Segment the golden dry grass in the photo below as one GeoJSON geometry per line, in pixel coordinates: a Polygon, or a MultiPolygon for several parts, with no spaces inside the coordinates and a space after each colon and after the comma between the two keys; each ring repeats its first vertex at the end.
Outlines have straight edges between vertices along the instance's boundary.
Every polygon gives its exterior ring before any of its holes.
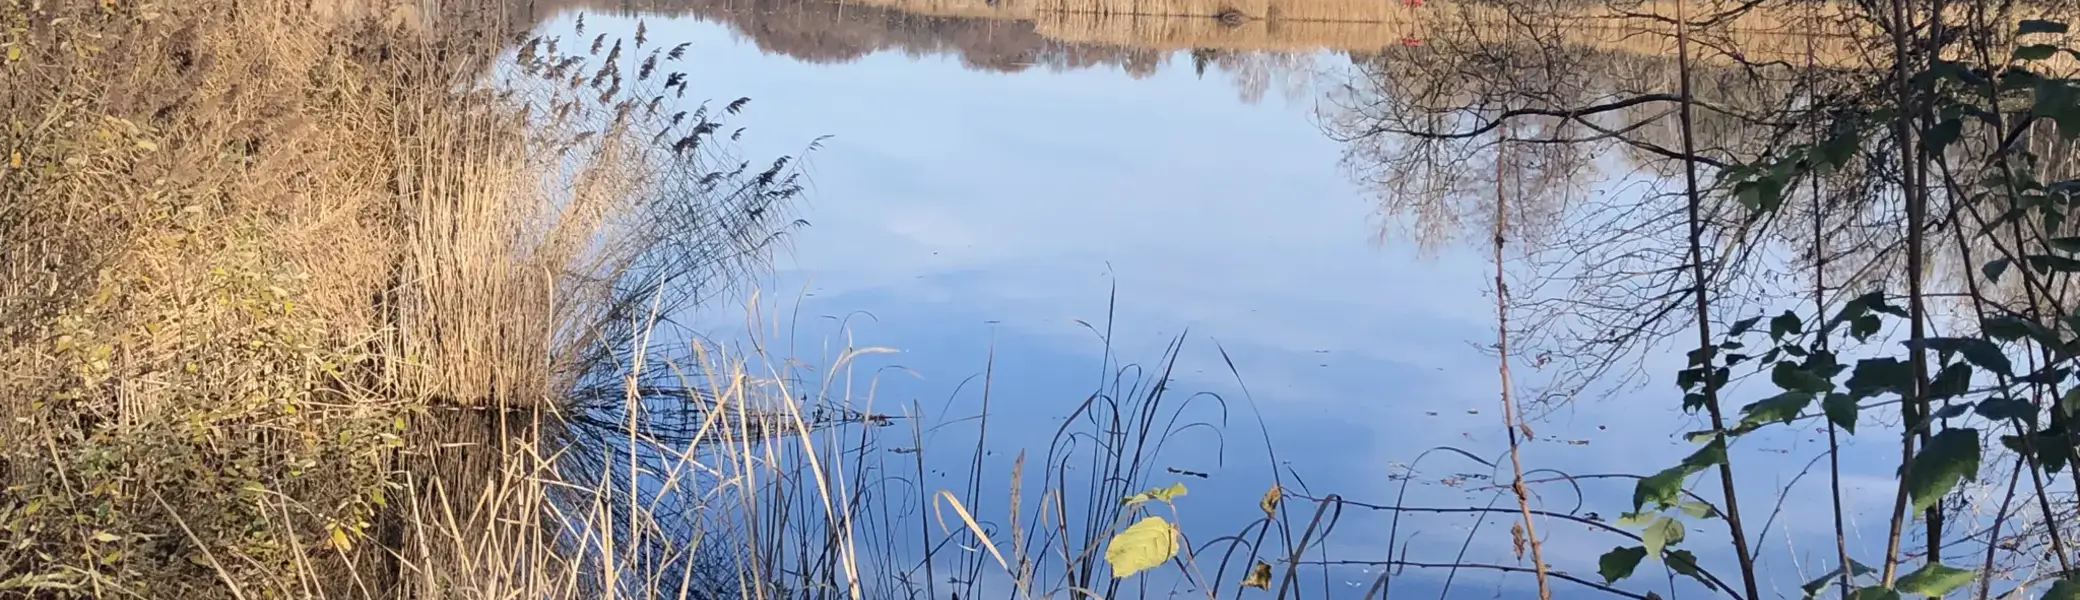
{"type": "Polygon", "coordinates": [[[518,58],[498,59],[522,40],[499,3],[404,4],[288,1],[102,2],[0,1],[0,102],[9,118],[0,139],[0,394],[0,597],[508,597],[515,588],[578,597],[598,579],[563,566],[564,521],[550,517],[551,489],[576,488],[553,470],[557,450],[535,443],[586,374],[612,368],[635,334],[634,315],[708,288],[765,247],[798,187],[784,161],[756,171],[707,148],[723,112],[673,115],[659,106],[686,90],[665,49],[642,39],[530,45],[518,58]]]}

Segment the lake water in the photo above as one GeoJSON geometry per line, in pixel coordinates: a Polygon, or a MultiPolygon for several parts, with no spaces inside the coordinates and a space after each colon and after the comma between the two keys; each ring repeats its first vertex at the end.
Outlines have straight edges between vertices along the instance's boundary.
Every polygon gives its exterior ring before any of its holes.
{"type": "MultiPolygon", "coordinates": [[[[1400,140],[1343,140],[1351,87],[1366,82],[1359,54],[1238,28],[1219,50],[1080,41],[1068,25],[952,13],[989,13],[989,6],[942,5],[938,15],[878,6],[781,1],[747,6],[703,5],[588,16],[590,27],[627,32],[638,19],[661,44],[688,43],[689,99],[749,97],[742,148],[750,158],[802,154],[812,184],[794,231],[753,297],[739,294],[678,317],[712,340],[741,347],[761,336],[768,353],[826,365],[847,348],[892,348],[853,362],[851,405],[905,418],[874,445],[872,470],[901,482],[887,505],[938,532],[929,494],[943,489],[976,499],[978,520],[1004,524],[1013,464],[1023,452],[1029,482],[1069,417],[1125,364],[1160,368],[1167,346],[1183,339],[1156,431],[1176,430],[1141,480],[1156,486],[1185,482],[1191,494],[1178,500],[1184,531],[1198,544],[1235,531],[1259,515],[1258,499],[1277,477],[1291,494],[1414,507],[1511,509],[1497,514],[1405,513],[1396,530],[1389,514],[1347,505],[1327,540],[1302,561],[1304,594],[1359,598],[1381,568],[1316,561],[1398,561],[1529,567],[1511,547],[1514,499],[1492,479],[1509,475],[1453,453],[1425,451],[1450,446],[1493,461],[1506,449],[1496,378],[1494,262],[1479,213],[1464,214],[1457,237],[1420,245],[1409,214],[1394,214],[1361,145],[1394,148],[1400,140]],[[1233,49],[1255,35],[1277,51],[1233,49]],[[913,429],[927,453],[913,461],[913,429]]],[[[1678,409],[1680,352],[1652,346],[1566,404],[1541,405],[1523,459],[1532,476],[1653,473],[1693,450],[1681,435],[1706,426],[1678,409]]],[[[1809,422],[1792,432],[1744,438],[1735,449],[1769,595],[1798,596],[1797,585],[1833,567],[1821,432],[1809,422]]],[[[1848,535],[1859,558],[1879,555],[1892,499],[1895,446],[1870,439],[1844,450],[1844,502],[1854,521],[1848,535]]],[[[1464,597],[1525,597],[1532,578],[1519,571],[1408,567],[1394,582],[1396,592],[1464,597]]],[[[1618,151],[1580,157],[1583,174],[1553,187],[1519,186],[1517,194],[1618,198],[1667,181],[1618,151]]],[[[1538,521],[1546,559],[1556,570],[1597,582],[1597,556],[1629,541],[1561,518],[1538,521]]],[[[1539,483],[1538,507],[1609,522],[1629,505],[1630,480],[1539,483]]],[[[949,549],[933,558],[942,584],[998,597],[1003,573],[977,549],[949,549]]],[[[862,569],[925,586],[915,539],[868,542],[862,569]]],[[[1540,355],[1536,338],[1512,358],[1520,392],[1580,375],[1581,365],[1540,355]]],[[[1734,574],[1722,520],[1695,521],[1686,544],[1730,583],[1734,574]]],[[[1209,17],[1140,17],[1118,26],[1084,24],[1085,39],[1110,31],[1208,31],[1209,17]]],[[[1619,587],[1674,597],[1714,593],[1658,570],[1619,587]]],[[[1404,32],[1386,31],[1402,53],[1429,42],[1404,32]]],[[[1585,586],[1556,582],[1561,598],[1605,596],[1585,586]]],[[[1299,497],[1287,499],[1302,528],[1315,508],[1299,497]]],[[[1625,89],[1664,89],[1670,80],[1616,80],[1625,89]]],[[[1153,595],[1197,594],[1162,577],[1153,595]]],[[[549,17],[548,30],[572,27],[575,11],[549,17]]],[[[1715,499],[1716,480],[1698,479],[1692,488],[1715,499]]],[[[1512,262],[1513,281],[1540,267],[1512,262]]],[[[1569,214],[1531,227],[1565,229],[1569,214]]],[[[1560,247],[1565,235],[1522,242],[1560,247]]],[[[1560,293],[1524,284],[1523,297],[1560,293]]],[[[1283,577],[1286,558],[1267,555],[1283,577]]]]}

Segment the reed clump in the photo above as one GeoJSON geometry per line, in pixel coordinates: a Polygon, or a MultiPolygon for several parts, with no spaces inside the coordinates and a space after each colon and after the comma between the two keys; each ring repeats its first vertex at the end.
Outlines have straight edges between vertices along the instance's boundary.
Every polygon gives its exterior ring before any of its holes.
{"type": "Polygon", "coordinates": [[[497,2],[386,3],[271,0],[94,3],[5,0],[0,11],[0,275],[0,597],[506,597],[516,590],[572,593],[591,580],[540,556],[569,542],[569,525],[550,509],[558,415],[574,387],[625,362],[637,315],[714,292],[787,228],[786,201],[801,191],[785,159],[759,169],[715,149],[725,111],[663,111],[688,85],[669,65],[684,54],[645,39],[532,40],[497,2]]]}

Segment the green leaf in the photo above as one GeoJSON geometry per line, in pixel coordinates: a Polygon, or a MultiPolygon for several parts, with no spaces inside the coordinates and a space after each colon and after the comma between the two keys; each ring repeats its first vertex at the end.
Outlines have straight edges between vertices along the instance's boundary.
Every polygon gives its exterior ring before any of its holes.
{"type": "Polygon", "coordinates": [[[1966,360],[1979,367],[2004,375],[2012,375],[2012,365],[2009,359],[1998,346],[1987,340],[1979,338],[1964,338],[1937,337],[1924,339],[1921,347],[1946,354],[1953,353],[1961,354],[1966,360]]]}
{"type": "Polygon", "coordinates": [[[1966,360],[1979,367],[2003,375],[2013,376],[2012,363],[1999,347],[1985,340],[1973,338],[1961,348],[1960,352],[1966,360]]]}
{"type": "Polygon", "coordinates": [[[2080,272],[2080,260],[2062,256],[2041,254],[2024,256],[2024,260],[2027,264],[2041,273],[2050,273],[2054,272],[2069,273],[2080,272]]]}
{"type": "Polygon", "coordinates": [[[1272,574],[1270,564],[1258,560],[1243,580],[1241,586],[1268,590],[1272,574]]]}
{"type": "Polygon", "coordinates": [[[1796,364],[1786,361],[1777,363],[1772,370],[1772,381],[1782,389],[1789,391],[1816,392],[1826,392],[1834,389],[1834,384],[1828,379],[1811,371],[1801,368],[1796,364]]]}
{"type": "Polygon", "coordinates": [[[1679,543],[1684,539],[1686,531],[1680,522],[1671,517],[1663,516],[1648,526],[1642,533],[1642,542],[1649,555],[1658,559],[1666,546],[1679,543]]]}
{"type": "Polygon", "coordinates": [[[1880,320],[1875,315],[1862,315],[1851,321],[1850,328],[1851,335],[1860,341],[1865,340],[1878,332],[1881,326],[1880,320]]]}
{"type": "Polygon", "coordinates": [[[1742,410],[1744,417],[1741,423],[1742,428],[1750,428],[1770,423],[1788,423],[1796,419],[1800,412],[1814,401],[1815,393],[1806,391],[1795,391],[1782,393],[1745,406],[1742,410]]]}
{"type": "Polygon", "coordinates": [[[1969,388],[1972,378],[1972,369],[1967,363],[1960,362],[1947,365],[1931,381],[1927,390],[1929,398],[1936,399],[1950,398],[1963,395],[1969,392],[1969,388]]]}
{"type": "Polygon", "coordinates": [[[1676,379],[1680,389],[1687,390],[1693,389],[1695,386],[1704,381],[1704,369],[1700,367],[1693,367],[1678,371],[1676,379]]]}
{"type": "Polygon", "coordinates": [[[1689,515],[1694,518],[1711,518],[1717,516],[1717,510],[1712,506],[1704,502],[1687,500],[1675,502],[1675,506],[1684,513],[1689,515]]]}
{"type": "Polygon", "coordinates": [[[1724,440],[1715,438],[1693,453],[1685,458],[1678,468],[1685,468],[1688,473],[1694,473],[1709,467],[1718,465],[1726,462],[1727,458],[1726,446],[1724,440]]]}
{"type": "Polygon", "coordinates": [[[1902,318],[1908,318],[1909,314],[1905,309],[1890,304],[1886,294],[1882,291],[1873,291],[1851,300],[1851,302],[1876,312],[1902,318]]]}
{"type": "Polygon", "coordinates": [[[2055,54],[2057,50],[2056,46],[2048,44],[2032,44],[2014,49],[2013,54],[2014,59],[2033,61],[2046,59],[2055,54]]]}
{"type": "Polygon", "coordinates": [[[1847,394],[1834,393],[1828,395],[1822,402],[1822,408],[1829,421],[1846,432],[1854,434],[1860,408],[1855,398],[1847,394]]]}
{"type": "Polygon", "coordinates": [[[1971,581],[1974,577],[1974,571],[1955,568],[1936,563],[1928,565],[1902,577],[1896,583],[1895,588],[1901,592],[1937,598],[1962,585],[1971,581]]]}
{"type": "Polygon", "coordinates": [[[1673,505],[1680,495],[1682,481],[1689,475],[1726,461],[1727,457],[1724,439],[1714,436],[1710,442],[1684,459],[1681,463],[1651,476],[1640,479],[1636,484],[1633,498],[1635,511],[1648,506],[1659,508],[1673,505]]]}
{"type": "Polygon", "coordinates": [[[2055,346],[2060,343],[2056,334],[2033,321],[2014,316],[2004,316],[1985,320],[1981,323],[1982,332],[1989,336],[2002,341],[2015,341],[2026,337],[2046,346],[2055,346]]]}
{"type": "Polygon", "coordinates": [[[1599,572],[1604,578],[1607,583],[1613,583],[1626,578],[1633,574],[1638,565],[1647,554],[1646,550],[1638,545],[1631,547],[1618,547],[1602,555],[1599,560],[1599,572]]]}
{"type": "Polygon", "coordinates": [[[1664,559],[1669,568],[1677,573],[1688,576],[1715,592],[1720,587],[1705,576],[1694,554],[1687,550],[1675,549],[1667,552],[1664,559]]]}
{"type": "Polygon", "coordinates": [[[2020,376],[2016,378],[2016,382],[2025,384],[2044,385],[2055,385],[2065,379],[2071,371],[2063,367],[2053,366],[2048,366],[2020,376]]]}
{"type": "Polygon", "coordinates": [[[1178,549],[1175,527],[1161,517],[1148,516],[1109,539],[1105,557],[1116,578],[1123,578],[1160,565],[1174,556],[1178,549]]]}
{"type": "Polygon", "coordinates": [[[1805,600],[1811,600],[1816,596],[1820,596],[1820,592],[1826,592],[1826,588],[1830,588],[1830,585],[1835,585],[1835,577],[1841,577],[1841,567],[1835,567],[1835,571],[1826,571],[1826,575],[1821,575],[1809,581],[1805,581],[1805,585],[1799,585],[1799,590],[1805,591],[1805,600]]]}
{"type": "Polygon", "coordinates": [[[2066,444],[2065,423],[2045,428],[2036,434],[2027,437],[2010,435],[2001,437],[2001,443],[2009,449],[2032,460],[2033,464],[2038,465],[2049,473],[2056,473],[2071,461],[2072,447],[2066,444]]]}
{"type": "Polygon", "coordinates": [[[1925,135],[1925,143],[1934,151],[1939,151],[1955,141],[1961,133],[1962,123],[1959,119],[1944,119],[1936,125],[1928,129],[1925,135]]]}
{"type": "Polygon", "coordinates": [[[1687,413],[1693,413],[1697,410],[1705,407],[1706,403],[1706,397],[1702,394],[1693,392],[1691,393],[1686,393],[1682,401],[1682,409],[1687,413]]]}
{"type": "Polygon", "coordinates": [[[1737,182],[1733,188],[1736,200],[1743,206],[1751,210],[1762,210],[1760,191],[1753,180],[1737,182]]]}
{"type": "Polygon", "coordinates": [[[2041,600],[2080,600],[2080,584],[2070,579],[2062,579],[2054,582],[2041,600]]]}
{"type": "Polygon", "coordinates": [[[2027,19],[2020,22],[2018,26],[2017,35],[2024,35],[2038,33],[2046,33],[2060,34],[2068,32],[2068,26],[2064,23],[2055,21],[2032,19],[2027,19]]]}
{"type": "Polygon", "coordinates": [[[1996,420],[2027,419],[2034,417],[2037,411],[2034,405],[2024,400],[2002,397],[1992,397],[1979,402],[1975,409],[1976,413],[1987,418],[1996,420]]]}
{"type": "Polygon", "coordinates": [[[1881,586],[1870,586],[1859,589],[1848,595],[1847,600],[1900,600],[1900,594],[1893,589],[1881,586]]]}
{"type": "Polygon", "coordinates": [[[1980,443],[1977,430],[1968,428],[1956,428],[1942,431],[1931,438],[1926,446],[1915,455],[1905,472],[1903,485],[1907,486],[1914,513],[1923,512],[1938,501],[1961,481],[1977,474],[1980,464],[1980,443]]]}
{"type": "Polygon", "coordinates": [[[2012,263],[2010,259],[2003,258],[1987,262],[1982,267],[1982,272],[1990,282],[1998,283],[2001,277],[2008,269],[2012,263]]]}
{"type": "MultiPolygon", "coordinates": [[[[1842,568],[1838,567],[1809,581],[1801,586],[1806,599],[1814,598],[1829,587],[1839,578],[1842,572],[1842,568]]],[[[1874,570],[1851,559],[1850,564],[1850,573],[1852,577],[1865,575],[1870,573],[1874,570]]]]}
{"type": "Polygon", "coordinates": [[[1679,466],[1666,469],[1654,475],[1640,479],[1636,484],[1633,499],[1634,509],[1665,506],[1674,502],[1680,492],[1682,481],[1690,473],[1685,468],[1679,466]]]}
{"type": "Polygon", "coordinates": [[[1746,318],[1736,322],[1728,333],[1728,337],[1736,337],[1744,334],[1755,326],[1762,318],[1758,316],[1746,318]]]}
{"type": "Polygon", "coordinates": [[[1803,327],[1802,321],[1798,315],[1791,311],[1785,311],[1784,313],[1772,319],[1770,326],[1770,334],[1773,339],[1783,339],[1786,335],[1802,333],[1803,327]]]}
{"type": "Polygon", "coordinates": [[[1766,211],[1774,211],[1782,205],[1782,182],[1767,175],[1759,178],[1737,183],[1734,187],[1736,200],[1751,210],[1766,211]]]}
{"type": "Polygon", "coordinates": [[[1835,572],[1830,572],[1829,574],[1823,575],[1807,582],[1801,586],[1803,593],[1803,598],[1807,600],[1814,598],[1831,586],[1832,582],[1836,576],[1835,572]]]}
{"type": "Polygon", "coordinates": [[[1846,385],[1853,394],[1869,398],[1884,392],[1898,393],[1903,396],[1911,393],[1913,376],[1910,366],[1896,358],[1860,359],[1846,385]]]}

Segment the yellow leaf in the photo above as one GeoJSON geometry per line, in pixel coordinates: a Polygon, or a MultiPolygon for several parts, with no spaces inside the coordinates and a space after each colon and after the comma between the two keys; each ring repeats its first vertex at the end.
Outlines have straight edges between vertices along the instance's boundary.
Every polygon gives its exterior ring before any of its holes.
{"type": "Polygon", "coordinates": [[[1138,572],[1159,566],[1173,557],[1178,549],[1175,527],[1161,517],[1151,516],[1145,518],[1117,534],[1108,543],[1105,558],[1112,569],[1115,578],[1124,578],[1138,572]]]}
{"type": "Polygon", "coordinates": [[[154,141],[141,139],[136,141],[136,147],[146,151],[155,151],[159,148],[154,141]]]}
{"type": "Polygon", "coordinates": [[[1270,565],[1262,561],[1257,561],[1242,582],[1242,586],[1268,590],[1272,573],[1270,565]]]}
{"type": "Polygon", "coordinates": [[[331,532],[329,542],[336,550],[345,551],[351,550],[352,546],[352,542],[347,533],[344,529],[335,525],[330,528],[331,532]]]}
{"type": "Polygon", "coordinates": [[[7,61],[12,62],[20,60],[22,53],[20,46],[9,47],[7,54],[7,61]]]}
{"type": "Polygon", "coordinates": [[[19,169],[23,167],[24,163],[24,156],[19,150],[11,153],[9,160],[10,169],[19,169]]]}
{"type": "Polygon", "coordinates": [[[1148,494],[1155,499],[1166,502],[1170,502],[1177,498],[1185,495],[1188,491],[1182,482],[1177,482],[1166,488],[1149,490],[1148,494]]]}
{"type": "Polygon", "coordinates": [[[113,534],[106,532],[97,532],[92,535],[92,540],[105,543],[118,541],[120,538],[113,534]]]}
{"type": "Polygon", "coordinates": [[[1264,512],[1268,518],[1275,516],[1278,505],[1282,497],[1282,488],[1279,484],[1275,483],[1266,492],[1260,501],[1260,507],[1264,512]]]}

